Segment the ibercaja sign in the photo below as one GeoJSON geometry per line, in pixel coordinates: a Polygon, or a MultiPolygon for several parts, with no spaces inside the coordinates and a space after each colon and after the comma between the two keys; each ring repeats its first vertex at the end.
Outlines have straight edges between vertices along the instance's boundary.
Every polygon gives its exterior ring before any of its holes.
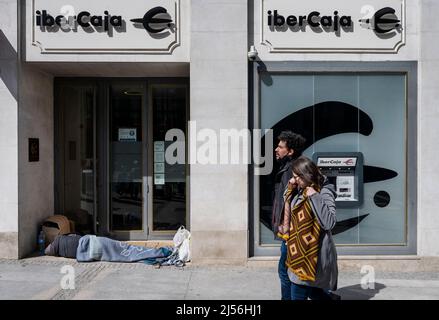
{"type": "Polygon", "coordinates": [[[312,1],[262,0],[261,5],[261,44],[268,46],[270,53],[305,52],[324,52],[397,53],[400,47],[405,44],[405,0],[346,0],[312,1]]]}
{"type": "Polygon", "coordinates": [[[27,2],[27,31],[31,38],[31,46],[39,49],[41,54],[60,53],[170,53],[180,44],[180,0],[132,0],[123,2],[98,0],[91,1],[87,0],[76,0],[69,3],[57,0],[33,0],[27,2]]]}

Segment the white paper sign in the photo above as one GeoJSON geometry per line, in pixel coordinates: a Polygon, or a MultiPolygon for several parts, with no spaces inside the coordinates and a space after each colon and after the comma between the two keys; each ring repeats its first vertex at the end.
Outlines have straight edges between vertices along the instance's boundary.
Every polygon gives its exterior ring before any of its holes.
{"type": "Polygon", "coordinates": [[[163,164],[164,160],[164,152],[155,152],[154,155],[154,162],[162,162],[163,164]]]}
{"type": "Polygon", "coordinates": [[[165,145],[164,141],[155,141],[154,144],[154,150],[155,152],[160,151],[158,152],[162,151],[165,151],[165,145]]]}
{"type": "Polygon", "coordinates": [[[157,173],[164,173],[165,171],[165,164],[163,163],[154,163],[154,172],[157,173]]]}
{"type": "Polygon", "coordinates": [[[154,174],[154,184],[157,185],[164,185],[165,183],[165,175],[163,174],[154,174]]]}
{"type": "Polygon", "coordinates": [[[118,140],[121,141],[137,141],[137,132],[136,128],[119,128],[118,131],[118,140]]]}
{"type": "Polygon", "coordinates": [[[362,0],[300,1],[274,0],[261,0],[261,44],[268,46],[270,53],[293,52],[387,52],[396,53],[400,47],[405,44],[405,0],[362,0]]]}

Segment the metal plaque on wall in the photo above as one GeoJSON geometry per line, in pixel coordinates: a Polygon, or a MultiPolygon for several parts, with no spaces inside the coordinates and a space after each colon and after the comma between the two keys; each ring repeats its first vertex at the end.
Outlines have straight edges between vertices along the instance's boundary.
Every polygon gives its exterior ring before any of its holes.
{"type": "Polygon", "coordinates": [[[318,52],[323,53],[331,52],[386,53],[396,53],[405,43],[405,0],[371,0],[365,1],[353,0],[307,1],[261,0],[261,44],[268,46],[270,53],[318,52]]]}
{"type": "Polygon", "coordinates": [[[39,139],[37,138],[29,138],[28,141],[28,148],[29,162],[38,162],[39,160],[39,139]]]}

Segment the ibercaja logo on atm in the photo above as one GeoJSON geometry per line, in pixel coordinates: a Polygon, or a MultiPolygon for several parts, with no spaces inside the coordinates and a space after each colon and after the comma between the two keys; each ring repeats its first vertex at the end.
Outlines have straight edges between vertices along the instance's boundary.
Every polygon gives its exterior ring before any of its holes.
{"type": "MultiPolygon", "coordinates": [[[[104,31],[109,32],[113,28],[120,32],[124,30],[124,26],[126,22],[123,16],[115,14],[110,14],[109,10],[104,10],[102,15],[98,14],[93,14],[86,10],[78,12],[78,14],[66,14],[55,15],[45,10],[36,10],[35,14],[36,18],[36,25],[40,27],[43,31],[45,30],[53,32],[61,29],[64,31],[76,31],[79,27],[87,31],[94,28],[97,31],[104,31]]],[[[171,29],[175,28],[172,18],[165,8],[158,6],[149,10],[141,17],[137,17],[129,20],[137,27],[143,27],[149,34],[157,34],[162,32],[167,29],[171,29]]]]}

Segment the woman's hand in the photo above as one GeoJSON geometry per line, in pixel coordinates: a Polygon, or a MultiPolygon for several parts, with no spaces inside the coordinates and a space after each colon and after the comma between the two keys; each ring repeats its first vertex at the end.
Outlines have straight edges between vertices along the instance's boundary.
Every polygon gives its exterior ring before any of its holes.
{"type": "Polygon", "coordinates": [[[294,177],[292,177],[288,182],[288,187],[289,189],[293,189],[297,188],[297,184],[294,177]]]}
{"type": "Polygon", "coordinates": [[[308,197],[318,192],[312,187],[307,187],[306,192],[306,194],[308,197]]]}

